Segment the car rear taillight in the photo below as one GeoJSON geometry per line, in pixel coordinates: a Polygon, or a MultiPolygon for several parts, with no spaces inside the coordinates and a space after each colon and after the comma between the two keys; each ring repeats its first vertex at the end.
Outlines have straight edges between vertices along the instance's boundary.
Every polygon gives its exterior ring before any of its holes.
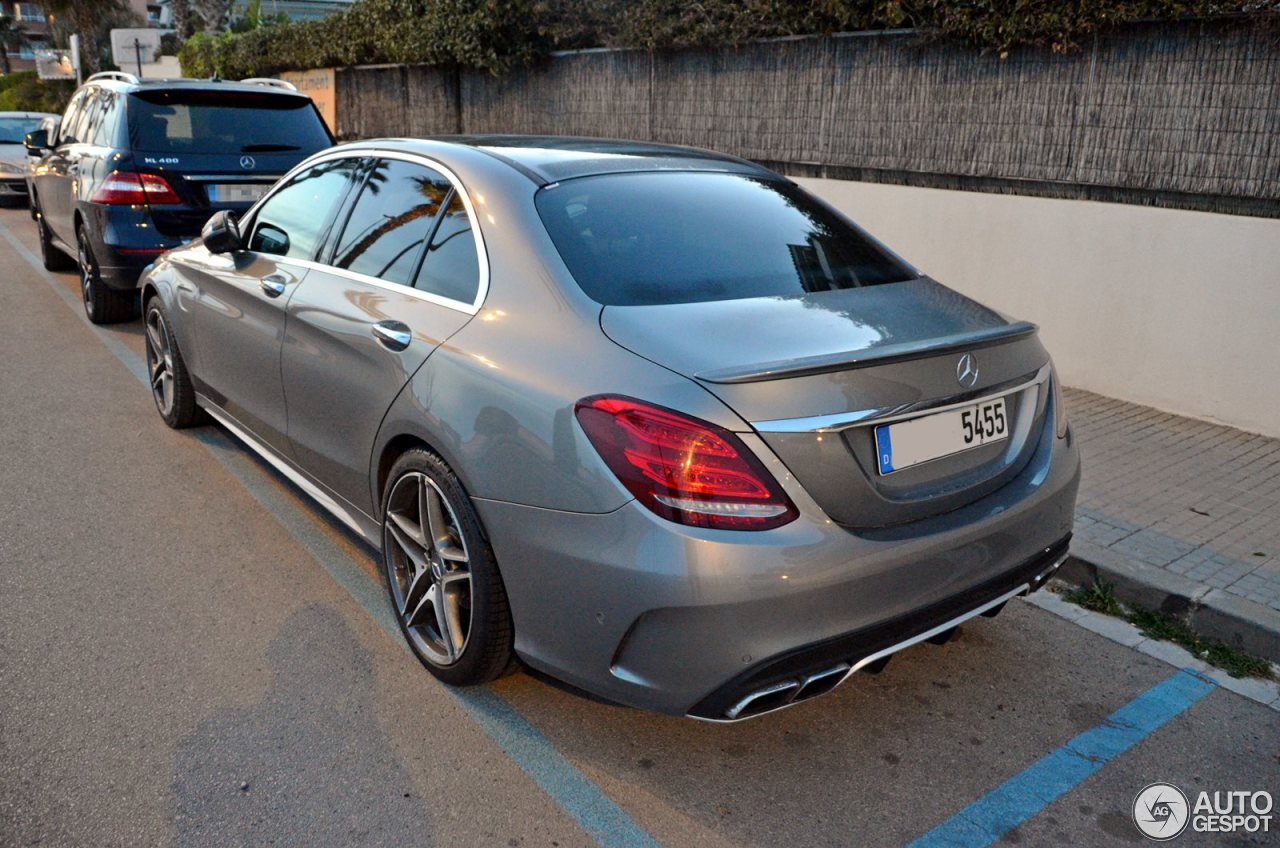
{"type": "Polygon", "coordinates": [[[643,505],[664,518],[686,525],[724,529],[763,530],[778,527],[795,519],[799,513],[779,485],[736,435],[718,426],[628,398],[605,396],[584,399],[576,405],[576,417],[595,448],[619,480],[643,505]]]}
{"type": "Polygon", "coordinates": [[[126,171],[112,171],[90,198],[91,202],[113,205],[178,204],[182,202],[174,190],[164,178],[154,174],[142,174],[126,171]]]}

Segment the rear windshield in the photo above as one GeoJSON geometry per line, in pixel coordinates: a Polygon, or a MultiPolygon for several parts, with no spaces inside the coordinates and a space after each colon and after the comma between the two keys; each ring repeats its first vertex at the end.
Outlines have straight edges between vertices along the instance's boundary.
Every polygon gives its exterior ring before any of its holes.
{"type": "Polygon", "coordinates": [[[537,193],[537,209],[556,247],[577,282],[591,298],[605,305],[652,305],[791,295],[896,282],[916,276],[853,225],[797,187],[782,180],[721,173],[649,173],[607,175],[570,180],[537,193]]]}
{"type": "Polygon", "coordinates": [[[133,149],[156,152],[191,153],[242,153],[300,151],[309,153],[329,147],[333,143],[309,99],[301,97],[239,92],[165,90],[131,95],[128,110],[130,144],[133,149]]]}

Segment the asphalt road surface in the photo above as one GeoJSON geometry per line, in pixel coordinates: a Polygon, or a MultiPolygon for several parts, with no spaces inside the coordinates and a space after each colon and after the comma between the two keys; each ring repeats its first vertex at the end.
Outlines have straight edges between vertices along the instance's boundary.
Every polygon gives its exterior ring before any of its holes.
{"type": "MultiPolygon", "coordinates": [[[[1129,810],[1139,789],[1162,780],[1187,790],[1280,789],[1280,714],[1016,601],[996,620],[979,619],[946,647],[921,646],[897,657],[882,674],[854,679],[832,695],[744,725],[719,726],[603,705],[520,672],[480,690],[451,691],[430,677],[403,647],[389,615],[374,554],[217,427],[175,433],[163,425],[141,380],[140,323],[97,329],[83,319],[75,276],[40,269],[34,226],[24,210],[0,210],[0,794],[0,845],[151,845],[844,846],[984,844],[994,838],[1037,845],[1141,843],[1129,810]]],[[[1185,834],[1184,844],[1265,844],[1275,835],[1212,837],[1185,834]]]]}

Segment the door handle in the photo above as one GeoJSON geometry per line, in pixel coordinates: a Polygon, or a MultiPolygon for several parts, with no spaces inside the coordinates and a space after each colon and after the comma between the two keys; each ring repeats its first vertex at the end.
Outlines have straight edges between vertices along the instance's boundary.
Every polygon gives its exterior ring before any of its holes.
{"type": "Polygon", "coordinates": [[[281,275],[277,274],[273,274],[265,277],[260,280],[260,284],[263,291],[268,297],[274,298],[280,296],[285,290],[287,280],[281,275]]]}
{"type": "Polygon", "coordinates": [[[374,337],[385,347],[393,351],[401,351],[407,348],[412,340],[412,332],[408,326],[398,321],[382,321],[372,325],[371,330],[374,337]]]}

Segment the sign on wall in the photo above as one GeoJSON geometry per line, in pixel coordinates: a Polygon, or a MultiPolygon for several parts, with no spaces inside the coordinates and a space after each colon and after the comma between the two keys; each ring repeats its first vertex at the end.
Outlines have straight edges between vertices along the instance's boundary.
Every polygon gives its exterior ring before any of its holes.
{"type": "Polygon", "coordinates": [[[335,71],[331,68],[300,71],[288,71],[281,74],[281,78],[293,84],[302,92],[311,97],[330,131],[336,134],[336,94],[335,71]]]}
{"type": "Polygon", "coordinates": [[[155,29],[145,28],[119,28],[111,30],[110,36],[113,62],[119,68],[143,76],[144,67],[157,61],[161,47],[161,32],[155,29]]]}
{"type": "Polygon", "coordinates": [[[71,53],[65,50],[42,49],[34,51],[37,72],[40,79],[47,80],[55,80],[76,79],[76,73],[71,53]]]}

